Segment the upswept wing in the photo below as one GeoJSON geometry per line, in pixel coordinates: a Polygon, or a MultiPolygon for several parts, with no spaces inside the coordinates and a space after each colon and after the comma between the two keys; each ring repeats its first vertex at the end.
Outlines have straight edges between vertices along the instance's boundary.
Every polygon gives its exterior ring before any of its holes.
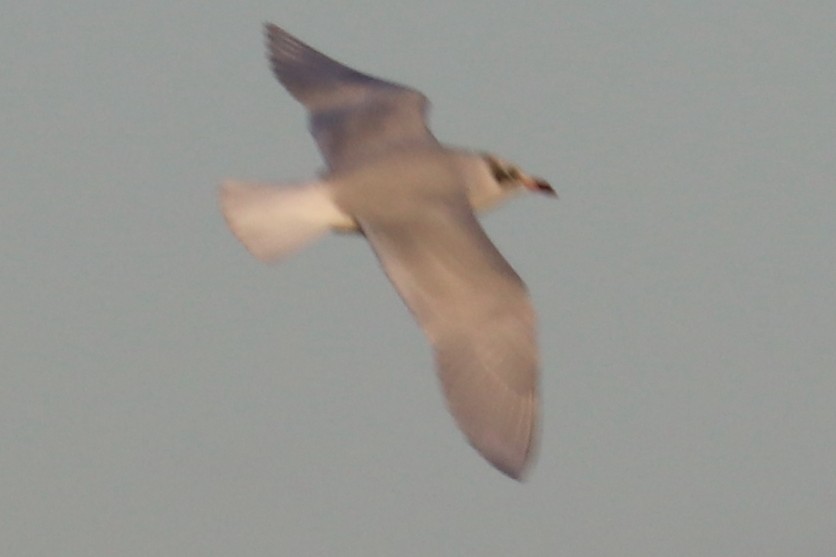
{"type": "Polygon", "coordinates": [[[275,74],[284,87],[309,110],[309,127],[330,170],[335,171],[359,164],[385,151],[405,146],[418,145],[437,142],[427,127],[426,116],[429,104],[425,96],[418,91],[361,73],[338,62],[312,48],[273,24],[266,24],[268,54],[275,74]]]}

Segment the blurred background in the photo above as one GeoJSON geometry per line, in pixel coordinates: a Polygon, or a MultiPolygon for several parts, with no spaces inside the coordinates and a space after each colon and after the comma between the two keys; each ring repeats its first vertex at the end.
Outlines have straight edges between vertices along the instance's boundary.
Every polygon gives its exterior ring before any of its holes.
{"type": "Polygon", "coordinates": [[[11,556],[269,555],[824,556],[836,547],[836,194],[835,5],[831,2],[664,2],[324,1],[5,2],[0,27],[0,185],[0,553],[11,556]],[[262,23],[271,20],[326,53],[358,69],[418,88],[433,100],[432,130],[450,144],[494,151],[551,180],[561,198],[522,197],[482,220],[494,241],[527,283],[538,311],[542,352],[543,445],[527,482],[519,485],[490,468],[465,442],[444,408],[428,346],[362,240],[333,236],[278,266],[259,265],[229,234],[217,208],[217,186],[225,178],[284,181],[309,177],[322,165],[299,106],[274,80],[263,55],[262,23]]]}

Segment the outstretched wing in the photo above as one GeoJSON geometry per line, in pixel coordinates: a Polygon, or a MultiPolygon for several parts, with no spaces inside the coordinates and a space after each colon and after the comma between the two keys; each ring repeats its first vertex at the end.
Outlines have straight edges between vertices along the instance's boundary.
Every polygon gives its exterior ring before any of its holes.
{"type": "Polygon", "coordinates": [[[387,274],[429,338],[434,349],[438,373],[452,414],[472,445],[497,468],[513,478],[520,478],[533,452],[537,417],[538,353],[536,343],[535,316],[524,284],[487,237],[462,196],[459,202],[421,208],[423,217],[407,221],[361,222],[362,227],[387,274]]]}
{"type": "Polygon", "coordinates": [[[425,119],[429,104],[425,96],[418,91],[364,74],[345,66],[310,47],[275,25],[266,24],[268,53],[275,75],[290,93],[308,109],[310,130],[330,170],[342,169],[358,164],[384,151],[408,145],[417,145],[437,142],[429,130],[425,119]]]}

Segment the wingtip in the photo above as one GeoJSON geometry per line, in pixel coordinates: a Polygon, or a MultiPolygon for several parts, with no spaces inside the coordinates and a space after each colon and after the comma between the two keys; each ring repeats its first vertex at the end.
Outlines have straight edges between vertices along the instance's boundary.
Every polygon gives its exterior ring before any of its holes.
{"type": "Polygon", "coordinates": [[[513,462],[505,462],[489,459],[490,463],[498,470],[510,478],[515,480],[521,483],[525,483],[529,478],[536,456],[537,443],[533,435],[524,454],[520,460],[513,462]]]}
{"type": "Polygon", "coordinates": [[[264,35],[265,41],[269,49],[272,44],[276,42],[282,37],[288,36],[289,34],[281,28],[275,24],[271,22],[265,22],[263,25],[264,35]]]}
{"type": "Polygon", "coordinates": [[[520,466],[509,467],[500,465],[496,463],[492,463],[494,467],[508,477],[521,483],[525,483],[528,478],[528,467],[526,462],[520,466]]]}
{"type": "Polygon", "coordinates": [[[529,412],[528,418],[518,422],[518,427],[523,426],[525,433],[518,437],[514,436],[519,442],[511,442],[507,439],[492,443],[485,443],[486,439],[468,438],[471,444],[491,465],[504,474],[513,479],[522,483],[526,481],[537,457],[539,445],[539,430],[538,409],[539,405],[536,394],[531,392],[529,402],[526,406],[529,412]]]}

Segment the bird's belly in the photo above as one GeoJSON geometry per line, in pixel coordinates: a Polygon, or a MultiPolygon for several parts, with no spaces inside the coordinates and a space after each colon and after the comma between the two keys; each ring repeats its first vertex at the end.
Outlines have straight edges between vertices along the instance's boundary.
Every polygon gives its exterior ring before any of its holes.
{"type": "Polygon", "coordinates": [[[400,151],[384,156],[343,174],[334,176],[334,201],[340,209],[358,221],[392,221],[404,222],[422,218],[435,207],[445,207],[467,195],[464,179],[456,165],[437,149],[400,151]]]}

